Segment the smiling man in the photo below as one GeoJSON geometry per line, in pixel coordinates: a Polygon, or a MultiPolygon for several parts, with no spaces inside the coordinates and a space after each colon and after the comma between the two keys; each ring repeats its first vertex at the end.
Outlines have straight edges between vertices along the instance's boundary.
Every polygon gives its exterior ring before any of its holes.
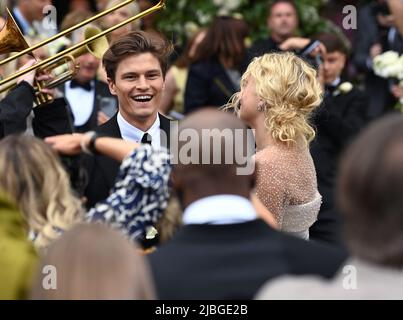
{"type": "MultiPolygon", "coordinates": [[[[114,137],[134,142],[149,143],[156,147],[163,146],[168,148],[170,125],[170,120],[158,113],[164,87],[165,77],[167,69],[167,59],[172,49],[171,44],[161,37],[136,30],[116,40],[104,55],[103,60],[103,65],[106,71],[110,92],[118,98],[119,112],[96,130],[99,135],[114,137]]],[[[97,155],[91,158],[89,166],[89,181],[85,194],[87,198],[87,206],[91,207],[97,202],[106,198],[110,189],[113,185],[119,168],[119,163],[101,155],[97,155]]]]}

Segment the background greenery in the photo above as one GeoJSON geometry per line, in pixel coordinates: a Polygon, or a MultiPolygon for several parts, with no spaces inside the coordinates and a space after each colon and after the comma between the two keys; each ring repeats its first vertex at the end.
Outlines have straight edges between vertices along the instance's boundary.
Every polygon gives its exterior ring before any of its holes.
{"type": "MultiPolygon", "coordinates": [[[[167,36],[173,39],[180,44],[199,27],[207,26],[217,14],[228,14],[241,13],[251,28],[251,39],[262,38],[268,35],[266,24],[267,6],[269,1],[265,0],[212,0],[208,1],[204,0],[167,0],[166,9],[159,16],[159,28],[164,31],[167,36]]],[[[300,19],[300,28],[299,32],[301,36],[309,36],[319,32],[335,31],[340,34],[340,31],[331,23],[319,16],[320,11],[329,0],[300,0],[296,2],[300,19]]]]}

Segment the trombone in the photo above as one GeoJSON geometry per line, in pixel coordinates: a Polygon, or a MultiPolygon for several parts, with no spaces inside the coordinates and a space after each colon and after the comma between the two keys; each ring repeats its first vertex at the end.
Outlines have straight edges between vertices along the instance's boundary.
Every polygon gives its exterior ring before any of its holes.
{"type": "MultiPolygon", "coordinates": [[[[85,46],[89,46],[99,39],[106,36],[106,35],[123,26],[147,15],[155,12],[165,7],[165,0],[160,0],[157,4],[142,12],[141,12],[134,16],[125,20],[120,23],[101,32],[94,32],[85,40],[62,51],[55,55],[35,64],[30,67],[17,72],[5,78],[0,81],[0,87],[11,82],[21,76],[32,71],[40,68],[47,69],[51,66],[60,62],[65,59],[70,59],[77,54],[77,52],[85,46]]],[[[86,20],[31,47],[27,46],[24,38],[19,39],[19,44],[15,46],[19,50],[25,48],[17,54],[4,60],[0,64],[0,66],[34,50],[51,42],[83,26],[120,8],[134,1],[135,0],[126,0],[86,20]]],[[[7,37],[8,28],[7,30],[8,22],[0,32],[0,38],[2,44],[7,37]]],[[[4,53],[4,50],[0,49],[0,53],[4,53]]],[[[9,47],[8,50],[12,50],[9,47]]]]}

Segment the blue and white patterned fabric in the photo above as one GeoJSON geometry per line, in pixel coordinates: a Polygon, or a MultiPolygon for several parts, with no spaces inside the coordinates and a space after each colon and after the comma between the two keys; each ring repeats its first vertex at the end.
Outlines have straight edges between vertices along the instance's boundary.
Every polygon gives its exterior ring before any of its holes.
{"type": "Polygon", "coordinates": [[[146,143],[135,149],[135,150],[123,160],[113,188],[109,197],[105,200],[99,203],[87,213],[86,218],[89,222],[95,222],[104,223],[124,233],[131,241],[144,240],[148,228],[155,225],[168,204],[169,192],[169,188],[168,183],[171,170],[170,161],[170,157],[166,149],[155,149],[146,143]]]}

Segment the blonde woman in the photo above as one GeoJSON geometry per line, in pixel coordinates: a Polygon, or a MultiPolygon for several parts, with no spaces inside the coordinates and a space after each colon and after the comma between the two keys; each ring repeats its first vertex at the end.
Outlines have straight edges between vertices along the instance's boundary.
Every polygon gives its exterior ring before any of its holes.
{"type": "Polygon", "coordinates": [[[24,217],[32,239],[36,248],[40,249],[46,247],[64,231],[82,219],[82,211],[81,202],[73,194],[68,176],[54,152],[50,147],[40,140],[31,136],[23,135],[11,135],[0,141],[0,167],[2,171],[0,178],[0,188],[8,193],[11,200],[18,204],[19,209],[24,217]]]}
{"type": "MultiPolygon", "coordinates": [[[[105,16],[102,20],[101,24],[103,29],[107,29],[118,24],[139,13],[140,11],[138,4],[135,2],[133,2],[116,10],[105,16]]],[[[131,31],[138,30],[140,29],[140,24],[139,20],[135,20],[134,22],[121,27],[108,34],[110,44],[118,38],[126,34],[131,31]]],[[[113,7],[122,2],[121,0],[110,0],[107,4],[105,9],[109,9],[113,7]]]]}
{"type": "Polygon", "coordinates": [[[296,235],[305,239],[309,239],[309,228],[315,221],[320,208],[321,198],[317,188],[317,182],[315,168],[309,150],[309,142],[313,140],[315,132],[309,123],[309,117],[315,109],[321,102],[322,96],[322,89],[317,77],[316,71],[301,59],[292,53],[276,53],[264,55],[252,61],[242,78],[241,85],[241,92],[235,98],[235,103],[239,117],[255,130],[255,135],[257,150],[256,156],[257,170],[257,183],[256,192],[258,197],[275,217],[279,229],[296,235]]]}
{"type": "Polygon", "coordinates": [[[37,281],[32,293],[32,299],[49,300],[55,299],[78,300],[85,300],[90,299],[99,300],[114,299],[118,300],[125,299],[134,300],[155,299],[155,291],[147,262],[140,254],[137,247],[124,238],[120,233],[98,224],[89,224],[78,226],[67,232],[50,247],[42,260],[42,267],[38,270],[43,270],[43,266],[52,265],[57,269],[57,290],[45,290],[42,284],[44,275],[39,271],[37,281]]]}

